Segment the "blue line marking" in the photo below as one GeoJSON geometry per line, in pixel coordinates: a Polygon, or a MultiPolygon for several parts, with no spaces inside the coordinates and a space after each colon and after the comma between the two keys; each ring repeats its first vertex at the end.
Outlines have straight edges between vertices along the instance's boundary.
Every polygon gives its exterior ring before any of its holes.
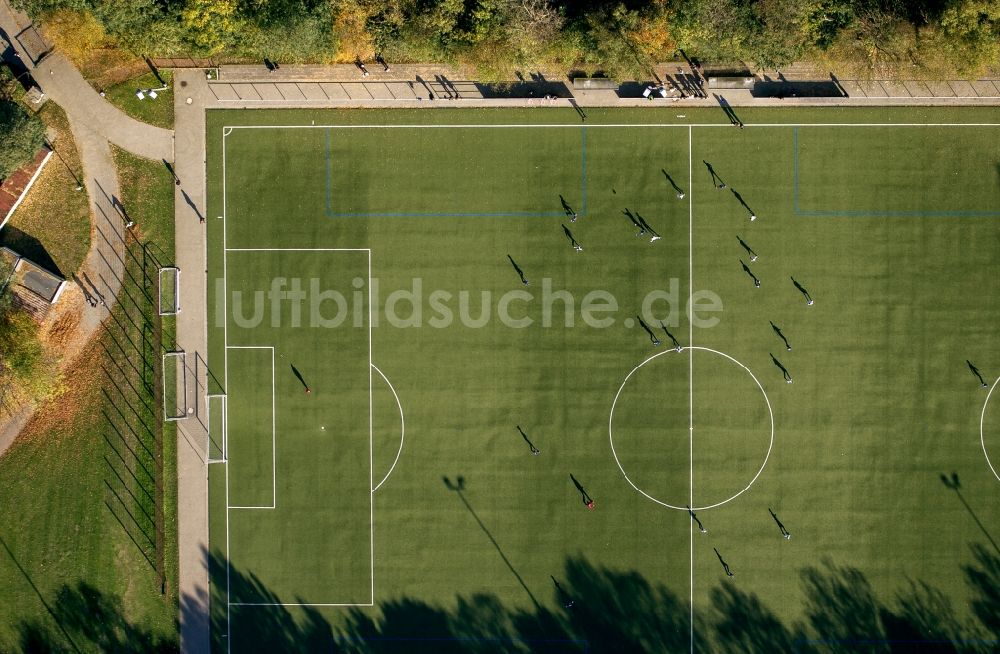
{"type": "Polygon", "coordinates": [[[1000,211],[978,210],[801,210],[799,204],[799,152],[798,127],[794,127],[793,132],[793,210],[796,215],[806,217],[967,217],[1000,216],[1000,211]]]}
{"type": "Polygon", "coordinates": [[[820,211],[807,210],[809,211],[795,211],[798,215],[807,217],[811,216],[815,217],[830,216],[861,217],[966,217],[989,216],[1000,216],[1000,211],[979,211],[975,210],[965,211],[944,211],[902,210],[898,211],[886,210],[854,210],[820,211]]]}
{"type": "Polygon", "coordinates": [[[331,129],[327,127],[326,132],[325,157],[326,167],[326,213],[328,216],[332,214],[332,172],[331,149],[331,129]]]}
{"type": "Polygon", "coordinates": [[[793,157],[794,163],[793,167],[794,175],[793,193],[794,209],[794,214],[800,214],[799,203],[799,156],[798,133],[798,126],[793,129],[793,157]]]}
{"type": "Polygon", "coordinates": [[[559,211],[552,212],[457,212],[453,213],[441,212],[425,212],[421,213],[411,212],[392,212],[376,213],[370,212],[348,213],[328,213],[328,217],[561,217],[566,216],[565,212],[559,211]]]}

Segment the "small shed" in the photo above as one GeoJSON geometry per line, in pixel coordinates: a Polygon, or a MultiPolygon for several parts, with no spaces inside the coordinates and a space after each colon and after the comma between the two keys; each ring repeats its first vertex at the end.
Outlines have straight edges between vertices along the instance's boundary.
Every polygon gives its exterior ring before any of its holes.
{"type": "Polygon", "coordinates": [[[66,284],[66,280],[29,260],[7,247],[0,247],[0,261],[5,262],[4,271],[10,271],[5,280],[0,278],[0,289],[9,290],[17,302],[37,318],[41,319],[47,312],[49,307],[57,302],[66,284]]]}

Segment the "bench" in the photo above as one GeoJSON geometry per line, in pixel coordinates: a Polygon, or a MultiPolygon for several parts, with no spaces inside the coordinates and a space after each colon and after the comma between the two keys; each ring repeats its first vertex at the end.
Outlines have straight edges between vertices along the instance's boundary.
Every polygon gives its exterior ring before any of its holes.
{"type": "Polygon", "coordinates": [[[712,89],[746,89],[751,90],[754,88],[755,80],[754,76],[708,76],[708,87],[712,89]]]}
{"type": "Polygon", "coordinates": [[[615,80],[608,78],[577,77],[572,79],[572,85],[574,89],[585,90],[618,90],[619,86],[615,80]]]}

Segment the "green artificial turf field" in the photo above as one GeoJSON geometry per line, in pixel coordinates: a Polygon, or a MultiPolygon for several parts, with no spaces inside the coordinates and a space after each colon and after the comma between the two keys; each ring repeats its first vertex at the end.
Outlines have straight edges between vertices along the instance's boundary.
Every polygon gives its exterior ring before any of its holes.
{"type": "Polygon", "coordinates": [[[213,111],[208,118],[210,457],[213,646],[218,651],[700,651],[995,651],[1000,637],[1000,392],[987,402],[1000,373],[1000,115],[994,110],[743,110],[744,130],[733,129],[718,110],[588,110],[586,123],[572,109],[434,111],[213,111]]]}

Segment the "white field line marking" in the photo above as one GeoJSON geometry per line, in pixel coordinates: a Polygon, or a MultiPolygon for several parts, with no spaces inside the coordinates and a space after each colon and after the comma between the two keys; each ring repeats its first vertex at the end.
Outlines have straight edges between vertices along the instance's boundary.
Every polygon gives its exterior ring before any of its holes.
{"type": "MultiPolygon", "coordinates": [[[[688,183],[689,203],[689,299],[687,304],[689,327],[689,346],[693,346],[693,322],[691,314],[691,307],[693,296],[693,166],[692,162],[693,152],[693,128],[689,128],[689,179],[688,183]]],[[[694,352],[692,348],[689,359],[689,462],[690,466],[689,487],[689,507],[694,507],[693,491],[693,364],[694,352]]],[[[689,568],[690,576],[689,581],[690,597],[689,601],[690,653],[694,654],[694,533],[693,520],[689,520],[689,568]]]]}
{"type": "MultiPolygon", "coordinates": [[[[222,239],[223,259],[223,295],[224,363],[224,378],[225,388],[228,389],[229,379],[228,356],[228,306],[227,302],[228,290],[227,233],[226,227],[227,205],[227,179],[226,156],[227,149],[226,136],[231,132],[231,128],[224,128],[222,139],[222,166],[223,170],[222,191],[222,223],[223,235],[222,239]]],[[[229,491],[229,466],[227,461],[225,465],[226,534],[226,601],[227,605],[226,636],[227,654],[231,654],[231,557],[229,491]]]]}
{"type": "Polygon", "coordinates": [[[276,508],[276,405],[275,366],[275,351],[273,346],[235,346],[227,345],[225,349],[242,350],[270,350],[271,357],[272,377],[272,464],[272,506],[266,506],[252,505],[244,506],[240,505],[234,506],[227,506],[228,509],[253,510],[251,509],[266,510],[272,510],[276,508]]]}
{"type": "Polygon", "coordinates": [[[292,251],[319,252],[370,252],[370,248],[227,248],[226,252],[269,252],[292,251]]]}
{"type": "MultiPolygon", "coordinates": [[[[228,263],[226,253],[230,251],[367,251],[369,255],[369,363],[372,364],[371,313],[371,253],[370,249],[257,248],[227,248],[227,186],[226,137],[234,129],[330,129],[374,129],[411,128],[432,129],[455,128],[543,128],[552,127],[579,128],[579,123],[568,124],[484,124],[462,125],[249,125],[223,127],[222,165],[223,171],[222,189],[223,201],[223,314],[227,316],[228,274],[228,263]]],[[[231,606],[356,606],[361,607],[374,606],[374,558],[373,501],[370,508],[372,604],[303,604],[299,603],[247,604],[229,602],[231,588],[230,541],[229,506],[229,473],[227,460],[225,476],[227,514],[226,519],[226,548],[227,556],[226,579],[227,618],[226,625],[227,651],[231,651],[231,606]]],[[[998,127],[1000,123],[763,123],[759,124],[746,124],[747,127],[998,127]]],[[[689,127],[689,195],[691,191],[691,127],[732,127],[728,124],[647,123],[643,124],[591,124],[590,128],[689,127]]],[[[228,385],[228,319],[224,323],[224,372],[228,385]]],[[[370,383],[370,405],[369,409],[370,435],[370,482],[372,477],[372,396],[370,383]]],[[[689,200],[689,251],[691,244],[691,234],[690,225],[693,220],[693,203],[689,200]]],[[[691,607],[691,646],[693,652],[693,601],[691,607]]],[[[693,336],[693,325],[689,324],[689,337],[693,336]]],[[[693,599],[693,551],[692,547],[692,595],[693,599]]],[[[773,441],[773,419],[772,415],[772,445],[773,441]]],[[[689,291],[692,286],[693,281],[689,281],[689,291]]],[[[693,538],[693,525],[690,532],[693,538]]],[[[693,258],[693,250],[689,259],[693,258]]]]}
{"type": "Polygon", "coordinates": [[[394,395],[400,415],[401,425],[401,436],[399,448],[394,461],[389,470],[379,484],[372,489],[373,492],[379,489],[391,475],[401,455],[404,446],[405,438],[405,420],[403,411],[399,397],[391,383],[383,372],[376,366],[372,365],[372,367],[385,381],[394,395]]]}
{"type": "MultiPolygon", "coordinates": [[[[370,565],[372,600],[368,603],[255,603],[251,602],[243,603],[229,603],[229,606],[270,607],[374,607],[374,601],[374,490],[370,494],[370,565]]],[[[372,339],[371,308],[370,303],[369,318],[369,355],[370,359],[369,372],[369,454],[370,460],[369,485],[371,489],[372,475],[373,431],[372,419],[373,415],[372,406],[372,377],[371,372],[372,368],[378,369],[371,362],[372,339]]],[[[369,253],[368,261],[369,279],[369,302],[371,297],[371,261],[369,249],[358,248],[348,251],[365,251],[369,253]]]]}
{"type": "Polygon", "coordinates": [[[373,603],[281,603],[231,603],[230,606],[255,607],[374,607],[373,603]]]}
{"type": "MultiPolygon", "coordinates": [[[[368,374],[369,382],[369,489],[372,489],[373,477],[373,405],[372,370],[374,366],[372,352],[372,313],[373,309],[372,296],[372,288],[371,251],[368,250],[367,258],[368,262],[369,314],[368,318],[369,362],[368,374]]],[[[371,604],[374,605],[375,595],[374,554],[374,489],[370,493],[370,568],[371,590],[371,604]]]]}
{"type": "Polygon", "coordinates": [[[1000,475],[994,467],[990,459],[985,442],[985,435],[984,428],[986,411],[991,397],[994,391],[1000,384],[1000,378],[998,378],[989,390],[987,395],[981,415],[980,426],[981,443],[988,466],[996,478],[1000,481],[1000,475]]]}
{"type": "Polygon", "coordinates": [[[228,463],[225,465],[226,497],[226,503],[227,507],[226,514],[226,599],[227,609],[226,630],[227,652],[231,652],[231,608],[230,595],[231,591],[230,574],[231,567],[230,538],[229,494],[229,468],[228,463]]]}
{"type": "MultiPolygon", "coordinates": [[[[224,127],[222,152],[223,166],[222,200],[223,244],[223,315],[228,316],[228,306],[226,298],[228,294],[228,251],[364,251],[368,253],[369,294],[369,454],[370,461],[369,472],[370,488],[372,479],[372,441],[371,372],[372,356],[371,249],[365,248],[227,248],[227,216],[228,198],[226,188],[226,136],[232,131],[233,127],[224,127]]],[[[373,494],[370,494],[370,561],[372,596],[372,601],[366,604],[306,603],[234,603],[229,601],[231,596],[231,555],[230,510],[237,508],[229,505],[229,467],[227,459],[225,465],[226,536],[226,630],[227,652],[231,652],[231,606],[263,606],[370,607],[374,606],[374,547],[373,494]]],[[[228,341],[228,319],[223,321],[224,333],[224,371],[227,386],[229,377],[228,358],[228,349],[239,349],[244,346],[229,346],[228,341]]],[[[273,350],[272,346],[272,420],[275,416],[274,405],[274,377],[273,350]]]]}
{"type": "MultiPolygon", "coordinates": [[[[464,129],[519,128],[579,128],[581,123],[569,124],[383,124],[373,124],[339,125],[335,124],[313,125],[251,125],[225,126],[227,130],[240,129],[449,129],[460,128],[464,129]]],[[[790,127],[1000,127],[1000,123],[746,123],[745,127],[775,128],[790,127]]],[[[732,128],[731,123],[693,123],[679,122],[675,123],[631,123],[587,124],[586,128],[661,128],[665,127],[688,128],[694,127],[705,128],[732,128]]]]}
{"type": "MultiPolygon", "coordinates": [[[[769,413],[770,435],[769,447],[761,467],[750,481],[747,486],[727,499],[709,505],[691,506],[695,510],[706,510],[718,507],[734,500],[748,490],[756,481],[765,468],[773,447],[774,439],[774,421],[773,410],[768,397],[760,381],[746,365],[724,352],[702,346],[689,346],[681,348],[702,351],[718,355],[737,365],[751,377],[764,397],[765,403],[769,413]]],[[[632,369],[624,379],[615,396],[613,401],[609,418],[609,439],[613,456],[625,480],[639,493],[651,501],[670,509],[687,512],[687,507],[668,504],[650,495],[635,484],[628,475],[617,456],[614,444],[613,425],[614,411],[621,394],[631,377],[641,368],[660,356],[678,354],[673,348],[651,355],[632,369]]]]}

